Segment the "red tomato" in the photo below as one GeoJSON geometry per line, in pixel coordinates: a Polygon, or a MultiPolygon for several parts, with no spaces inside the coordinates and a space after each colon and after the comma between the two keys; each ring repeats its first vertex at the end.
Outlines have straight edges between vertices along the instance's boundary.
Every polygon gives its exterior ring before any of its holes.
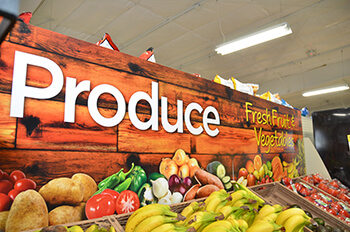
{"type": "Polygon", "coordinates": [[[313,178],[309,176],[306,176],[302,179],[305,181],[311,184],[314,184],[314,182],[313,178]]]}
{"type": "Polygon", "coordinates": [[[336,210],[329,208],[327,208],[327,212],[328,212],[333,215],[336,216],[337,214],[336,210]]]}
{"type": "Polygon", "coordinates": [[[327,192],[328,190],[328,186],[324,183],[319,183],[318,188],[319,188],[327,192]]]}
{"type": "Polygon", "coordinates": [[[108,189],[108,188],[104,190],[101,192],[102,195],[105,194],[111,195],[114,199],[115,201],[119,195],[119,192],[115,191],[116,190],[108,189]]]}
{"type": "Polygon", "coordinates": [[[13,189],[9,191],[7,195],[12,199],[12,202],[15,198],[21,191],[14,189],[13,189]]]}
{"type": "Polygon", "coordinates": [[[302,186],[300,183],[295,183],[294,185],[297,191],[299,192],[301,190],[302,186]]]}
{"type": "Polygon", "coordinates": [[[16,171],[12,171],[10,175],[10,179],[14,185],[16,182],[16,181],[21,179],[26,178],[26,176],[23,172],[19,170],[14,170],[16,171]]]}
{"type": "Polygon", "coordinates": [[[6,179],[2,179],[1,181],[0,179],[0,193],[8,194],[8,193],[13,187],[13,185],[11,181],[6,179]]]}
{"type": "Polygon", "coordinates": [[[138,197],[136,193],[130,190],[125,190],[121,192],[116,201],[116,212],[119,214],[127,213],[136,211],[140,206],[140,202],[138,197]]]}
{"type": "Polygon", "coordinates": [[[25,178],[23,179],[21,179],[17,181],[16,182],[14,186],[14,189],[21,191],[24,191],[30,189],[34,189],[36,188],[36,184],[33,180],[25,178]]]}
{"type": "Polygon", "coordinates": [[[309,196],[305,196],[307,197],[303,197],[313,203],[315,203],[315,200],[309,196]]]}
{"type": "Polygon", "coordinates": [[[5,211],[9,210],[11,205],[12,201],[10,197],[3,193],[0,193],[0,213],[1,211],[5,211]]]}
{"type": "Polygon", "coordinates": [[[340,193],[337,197],[342,200],[348,203],[350,203],[350,197],[343,193],[340,193]]]}
{"type": "Polygon", "coordinates": [[[0,179],[1,181],[3,174],[3,172],[0,168],[0,179]]]}
{"type": "Polygon", "coordinates": [[[337,218],[343,221],[345,221],[345,217],[339,214],[335,216],[337,217],[337,218]]]}
{"type": "Polygon", "coordinates": [[[346,210],[342,209],[340,209],[338,214],[344,216],[345,217],[349,217],[350,216],[348,212],[346,210]]]}
{"type": "Polygon", "coordinates": [[[10,178],[8,174],[8,173],[3,171],[2,174],[2,180],[10,180],[10,178]]]}
{"type": "Polygon", "coordinates": [[[339,212],[340,209],[342,209],[342,206],[336,202],[332,202],[330,205],[330,207],[338,212],[339,212]]]}
{"type": "Polygon", "coordinates": [[[310,196],[311,198],[316,199],[321,199],[321,197],[316,193],[312,193],[310,196]]]}
{"type": "Polygon", "coordinates": [[[292,179],[289,177],[283,177],[282,180],[282,184],[285,184],[283,185],[288,186],[292,184],[292,179]]]}
{"type": "Polygon", "coordinates": [[[99,218],[104,216],[113,215],[115,211],[115,202],[114,197],[108,194],[97,194],[93,196],[87,201],[85,208],[85,213],[88,219],[90,219],[99,218]]]}
{"type": "Polygon", "coordinates": [[[310,190],[306,189],[308,188],[302,187],[299,192],[301,195],[305,197],[306,196],[310,196],[311,192],[310,194],[310,190]]]}
{"type": "Polygon", "coordinates": [[[338,189],[339,187],[339,183],[338,185],[337,181],[334,180],[329,183],[329,184],[334,187],[338,189]]]}

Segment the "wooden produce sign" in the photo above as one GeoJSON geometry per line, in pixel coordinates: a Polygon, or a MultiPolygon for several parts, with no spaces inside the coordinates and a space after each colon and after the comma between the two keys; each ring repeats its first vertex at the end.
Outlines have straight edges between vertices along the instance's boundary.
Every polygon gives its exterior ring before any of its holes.
{"type": "Polygon", "coordinates": [[[222,85],[173,69],[128,55],[33,26],[19,22],[0,47],[0,93],[1,97],[0,150],[0,168],[7,172],[17,169],[22,170],[40,186],[57,177],[70,176],[78,172],[90,174],[97,182],[123,168],[129,168],[132,162],[142,166],[149,173],[158,171],[162,158],[171,158],[177,149],[183,149],[191,158],[195,158],[203,169],[214,159],[222,163],[231,177],[237,179],[245,170],[254,175],[264,166],[269,168],[277,179],[292,172],[286,170],[292,166],[298,168],[299,174],[306,174],[303,160],[301,116],[299,111],[230,89],[222,85]]]}

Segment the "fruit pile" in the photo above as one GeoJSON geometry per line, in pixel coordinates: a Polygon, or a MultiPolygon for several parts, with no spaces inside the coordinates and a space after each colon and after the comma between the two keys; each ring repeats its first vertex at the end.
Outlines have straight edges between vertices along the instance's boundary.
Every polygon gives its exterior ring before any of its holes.
{"type": "Polygon", "coordinates": [[[144,232],[151,231],[198,231],[209,232],[213,231],[254,232],[271,232],[280,230],[284,228],[286,232],[290,232],[301,231],[305,225],[310,224],[311,220],[302,209],[296,208],[285,209],[279,205],[270,206],[265,204],[264,200],[257,196],[244,186],[234,182],[235,192],[229,193],[222,189],[211,193],[207,199],[203,202],[194,201],[184,208],[181,213],[176,213],[172,211],[170,207],[166,205],[156,204],[149,205],[139,209],[130,216],[125,226],[125,232],[140,231],[144,232]]]}
{"type": "Polygon", "coordinates": [[[348,204],[350,204],[350,191],[348,187],[342,184],[339,180],[335,179],[329,180],[326,179],[320,174],[317,173],[315,174],[308,175],[303,177],[303,180],[319,188],[333,196],[347,203],[348,204]]]}
{"type": "Polygon", "coordinates": [[[335,200],[318,190],[310,185],[300,182],[293,183],[292,179],[286,177],[282,179],[282,183],[287,187],[296,193],[302,196],[320,208],[335,216],[341,220],[349,224],[350,226],[350,209],[344,202],[335,200]]]}
{"type": "Polygon", "coordinates": [[[10,175],[0,169],[0,212],[9,210],[14,200],[19,193],[29,189],[35,189],[36,187],[36,183],[32,180],[26,177],[25,173],[19,170],[15,170],[10,173],[10,175]]]}

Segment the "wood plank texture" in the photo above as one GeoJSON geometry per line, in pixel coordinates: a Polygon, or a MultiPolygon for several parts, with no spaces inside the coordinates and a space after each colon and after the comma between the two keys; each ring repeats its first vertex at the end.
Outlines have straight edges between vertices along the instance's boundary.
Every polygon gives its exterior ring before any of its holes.
{"type": "MultiPolygon", "coordinates": [[[[0,108],[0,168],[7,172],[17,169],[23,170],[40,185],[56,177],[65,176],[69,177],[78,172],[84,172],[93,176],[97,182],[122,168],[128,169],[132,162],[140,165],[149,173],[157,171],[162,158],[172,157],[177,149],[181,148],[192,157],[197,159],[201,167],[205,168],[212,160],[218,160],[225,164],[229,176],[237,177],[238,169],[259,154],[264,162],[278,156],[289,162],[298,154],[296,143],[298,139],[302,139],[302,128],[300,111],[282,106],[229,88],[190,74],[95,45],[40,28],[18,22],[0,48],[0,108]],[[40,100],[29,98],[25,99],[24,116],[18,119],[9,117],[15,54],[15,50],[48,58],[58,65],[64,76],[64,86],[58,95],[49,99],[40,100]],[[166,97],[168,102],[168,122],[173,125],[178,121],[178,100],[183,101],[182,120],[187,107],[191,103],[197,103],[204,109],[211,105],[218,111],[220,118],[220,125],[210,125],[211,130],[217,128],[220,134],[212,138],[204,131],[199,135],[192,135],[184,123],[182,133],[168,133],[163,127],[161,120],[161,97],[166,97]],[[127,110],[123,119],[118,125],[111,127],[103,127],[92,119],[87,104],[91,90],[102,84],[108,84],[119,90],[124,97],[127,110]],[[139,90],[152,97],[152,83],[158,83],[158,119],[159,129],[155,131],[150,129],[140,130],[133,125],[129,117],[128,107],[130,98],[139,90]],[[66,77],[76,78],[77,84],[85,80],[90,81],[90,91],[85,91],[79,94],[76,100],[74,123],[64,122],[66,87],[66,77]],[[293,146],[276,146],[279,136],[284,136],[293,146]],[[275,144],[271,146],[261,144],[274,137],[275,144]],[[289,126],[293,117],[293,127],[289,126]],[[270,121],[263,122],[264,117],[270,121]]],[[[29,65],[26,84],[38,88],[44,88],[51,84],[52,78],[47,69],[29,65]]],[[[117,101],[111,94],[103,93],[98,100],[98,109],[101,115],[107,118],[113,117],[119,110],[117,101]]],[[[137,103],[137,118],[146,123],[154,112],[146,101],[142,100],[137,103]]],[[[192,127],[203,126],[203,114],[194,110],[190,115],[192,127]]]]}

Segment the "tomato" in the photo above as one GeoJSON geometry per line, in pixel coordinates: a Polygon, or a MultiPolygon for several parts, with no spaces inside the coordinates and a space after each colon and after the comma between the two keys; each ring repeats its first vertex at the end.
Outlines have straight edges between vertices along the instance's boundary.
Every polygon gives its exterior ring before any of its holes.
{"type": "Polygon", "coordinates": [[[21,179],[26,178],[26,176],[23,172],[19,170],[14,170],[16,171],[12,171],[10,175],[10,180],[11,180],[14,185],[16,181],[21,179]]]}
{"type": "Polygon", "coordinates": [[[7,195],[12,199],[12,202],[15,198],[21,191],[14,189],[13,189],[9,191],[7,195]]]}
{"type": "Polygon", "coordinates": [[[304,197],[305,199],[311,201],[309,202],[315,203],[315,200],[309,196],[304,197]]]}
{"type": "Polygon", "coordinates": [[[2,179],[4,180],[0,180],[0,193],[8,194],[8,193],[13,187],[13,185],[11,181],[6,179],[2,179]]]}
{"type": "Polygon", "coordinates": [[[330,205],[330,207],[338,212],[339,212],[340,209],[342,209],[342,206],[336,202],[332,202],[330,205]]]}
{"type": "Polygon", "coordinates": [[[316,199],[321,199],[321,197],[316,193],[312,193],[310,196],[311,198],[316,199]]]}
{"type": "Polygon", "coordinates": [[[309,176],[305,176],[304,178],[303,176],[303,180],[311,184],[314,184],[314,182],[313,178],[309,176]]]}
{"type": "Polygon", "coordinates": [[[328,186],[324,183],[319,183],[318,188],[319,188],[327,192],[328,190],[328,186]]]}
{"type": "Polygon", "coordinates": [[[286,187],[287,186],[292,184],[292,179],[289,177],[283,177],[282,180],[282,185],[283,183],[286,187]]]}
{"type": "Polygon", "coordinates": [[[306,196],[310,196],[311,193],[310,190],[304,187],[302,187],[299,192],[301,195],[305,197],[306,196]]]}
{"type": "Polygon", "coordinates": [[[338,189],[333,188],[335,187],[329,187],[327,191],[327,193],[328,193],[333,196],[336,197],[340,192],[340,190],[338,189]]]}
{"type": "Polygon", "coordinates": [[[93,196],[86,202],[85,211],[85,213],[88,219],[90,219],[99,218],[104,216],[113,215],[115,211],[115,202],[114,197],[108,194],[97,194],[93,196]]]}
{"type": "Polygon", "coordinates": [[[104,190],[100,193],[102,194],[106,194],[111,195],[114,199],[115,201],[119,195],[119,192],[115,191],[116,190],[108,189],[108,188],[104,190]]]}
{"type": "Polygon", "coordinates": [[[349,205],[350,201],[350,197],[343,193],[340,193],[337,197],[342,200],[348,203],[349,205]]]}
{"type": "Polygon", "coordinates": [[[335,216],[337,217],[337,218],[343,221],[345,221],[345,217],[342,215],[339,214],[335,216]]]}
{"type": "Polygon", "coordinates": [[[10,180],[10,178],[7,172],[2,172],[2,180],[10,180]]]}
{"type": "Polygon", "coordinates": [[[3,172],[0,168],[0,179],[1,181],[3,174],[3,172]]]}
{"type": "Polygon", "coordinates": [[[1,211],[5,211],[9,210],[12,203],[12,201],[10,197],[3,193],[0,193],[0,213],[1,211]]]}
{"type": "Polygon", "coordinates": [[[331,208],[327,208],[327,210],[326,211],[335,216],[337,215],[337,214],[336,210],[335,210],[331,208]]]}
{"type": "Polygon", "coordinates": [[[334,187],[338,189],[339,188],[339,184],[336,182],[338,181],[332,180],[329,184],[334,187]]]}
{"type": "Polygon", "coordinates": [[[119,214],[127,213],[136,211],[140,206],[140,202],[138,197],[136,193],[130,190],[125,190],[121,192],[116,201],[116,212],[119,214]]]}
{"type": "Polygon", "coordinates": [[[295,183],[294,185],[297,191],[299,192],[301,190],[302,186],[300,183],[295,183]]]}
{"type": "Polygon", "coordinates": [[[349,217],[350,216],[348,212],[346,210],[342,209],[340,209],[338,214],[344,216],[345,217],[349,217]]]}
{"type": "Polygon", "coordinates": [[[23,179],[21,179],[17,181],[16,182],[14,185],[14,189],[21,191],[24,191],[30,189],[34,189],[36,188],[36,184],[33,180],[25,178],[23,179]]]}

